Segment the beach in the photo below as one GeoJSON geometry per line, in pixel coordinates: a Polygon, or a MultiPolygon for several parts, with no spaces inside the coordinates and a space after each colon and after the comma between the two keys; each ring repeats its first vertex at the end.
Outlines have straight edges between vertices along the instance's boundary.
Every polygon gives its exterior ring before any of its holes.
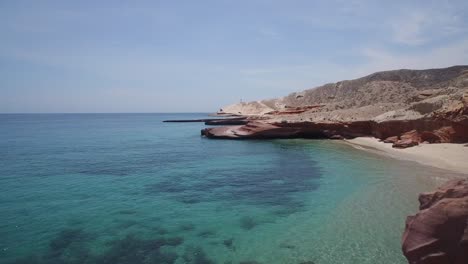
{"type": "Polygon", "coordinates": [[[370,137],[360,137],[344,141],[360,149],[386,155],[398,159],[413,161],[422,164],[459,173],[468,174],[468,147],[463,144],[446,143],[436,144],[420,144],[410,148],[402,149],[392,148],[392,144],[380,142],[379,139],[370,137]]]}

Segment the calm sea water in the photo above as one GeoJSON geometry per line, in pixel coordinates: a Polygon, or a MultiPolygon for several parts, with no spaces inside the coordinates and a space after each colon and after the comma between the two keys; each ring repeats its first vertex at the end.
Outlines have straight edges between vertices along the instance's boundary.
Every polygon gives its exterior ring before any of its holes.
{"type": "Polygon", "coordinates": [[[197,123],[161,123],[165,119],[202,118],[201,114],[27,114],[21,115],[0,115],[0,263],[207,263],[329,263],[386,264],[405,263],[400,250],[400,240],[406,216],[417,210],[417,193],[433,188],[451,174],[412,163],[389,159],[356,149],[342,142],[322,140],[289,140],[243,141],[211,140],[200,137],[199,131],[204,125],[197,123]]]}

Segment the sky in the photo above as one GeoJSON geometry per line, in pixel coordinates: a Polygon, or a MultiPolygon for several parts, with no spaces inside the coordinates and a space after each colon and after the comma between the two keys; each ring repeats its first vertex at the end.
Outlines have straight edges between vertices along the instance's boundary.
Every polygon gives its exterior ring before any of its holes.
{"type": "Polygon", "coordinates": [[[279,97],[331,82],[361,77],[377,71],[405,68],[412,69],[434,68],[468,64],[468,1],[411,1],[331,0],[327,1],[263,0],[212,0],[95,1],[1,0],[0,5],[0,113],[37,113],[60,112],[72,113],[103,112],[213,112],[225,105],[238,102],[279,97]]]}

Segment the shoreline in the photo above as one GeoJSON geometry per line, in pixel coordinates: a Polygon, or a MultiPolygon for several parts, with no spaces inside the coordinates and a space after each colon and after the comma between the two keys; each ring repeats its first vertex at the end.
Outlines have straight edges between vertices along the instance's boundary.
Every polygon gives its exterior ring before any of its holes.
{"type": "Polygon", "coordinates": [[[463,146],[466,144],[445,143],[433,144],[421,144],[410,148],[400,149],[392,148],[392,144],[380,142],[379,139],[370,137],[359,137],[354,139],[344,140],[347,144],[351,145],[356,148],[391,157],[396,159],[412,161],[428,166],[430,166],[466,175],[468,178],[468,147],[463,146]]]}

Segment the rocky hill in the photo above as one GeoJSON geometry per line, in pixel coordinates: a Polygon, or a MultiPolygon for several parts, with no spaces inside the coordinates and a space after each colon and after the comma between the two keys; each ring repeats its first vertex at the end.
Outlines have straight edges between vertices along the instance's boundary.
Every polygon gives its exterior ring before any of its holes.
{"type": "Polygon", "coordinates": [[[399,70],[378,72],[362,78],[337,82],[291,94],[282,98],[234,104],[222,108],[222,113],[227,113],[245,115],[263,115],[273,118],[280,116],[284,119],[290,121],[342,121],[365,120],[416,119],[435,111],[445,111],[458,104],[468,97],[468,66],[454,66],[449,68],[422,70],[399,70]]]}
{"type": "Polygon", "coordinates": [[[311,138],[351,138],[361,136],[374,136],[396,147],[408,147],[423,143],[468,143],[468,66],[454,66],[450,68],[422,70],[401,70],[378,72],[362,78],[323,85],[319,87],[292,94],[282,98],[229,105],[221,109],[218,115],[236,115],[247,116],[246,124],[239,126],[209,128],[202,131],[202,135],[212,138],[240,139],[245,138],[292,138],[296,137],[311,138]]]}

